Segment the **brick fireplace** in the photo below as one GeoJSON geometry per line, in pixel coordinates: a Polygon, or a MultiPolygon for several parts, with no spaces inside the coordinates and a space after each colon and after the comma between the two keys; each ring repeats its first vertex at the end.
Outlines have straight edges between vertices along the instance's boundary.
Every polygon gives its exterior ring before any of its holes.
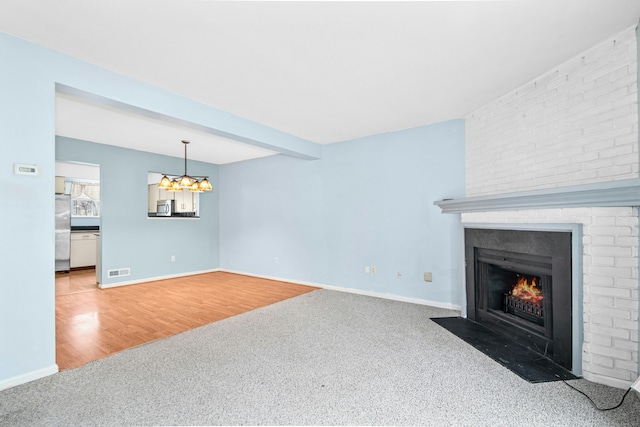
{"type": "MultiPolygon", "coordinates": [[[[466,116],[466,194],[464,198],[435,202],[445,213],[460,214],[463,228],[534,229],[558,229],[572,227],[581,233],[577,246],[580,253],[573,274],[574,287],[579,284],[578,295],[573,295],[574,322],[573,330],[574,356],[572,371],[592,381],[622,388],[628,387],[638,376],[639,307],[638,264],[638,207],[640,203],[640,154],[638,148],[638,36],[635,26],[625,30],[466,116]]],[[[463,314],[468,314],[467,302],[462,302],[463,314]]]]}
{"type": "MultiPolygon", "coordinates": [[[[544,229],[565,228],[573,224],[581,231],[580,246],[581,258],[573,275],[581,300],[574,301],[574,317],[579,316],[576,333],[582,340],[576,343],[579,357],[574,362],[572,371],[592,381],[622,388],[626,388],[638,375],[638,209],[633,207],[566,207],[550,209],[528,209],[470,212],[462,213],[463,227],[493,227],[515,229],[526,227],[544,229]]],[[[639,182],[634,191],[640,192],[639,182]]]]}

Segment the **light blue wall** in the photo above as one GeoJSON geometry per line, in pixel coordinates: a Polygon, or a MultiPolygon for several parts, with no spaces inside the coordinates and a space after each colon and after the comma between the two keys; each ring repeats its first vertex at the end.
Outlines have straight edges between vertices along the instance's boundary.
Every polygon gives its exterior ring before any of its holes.
{"type": "Polygon", "coordinates": [[[0,267],[4,273],[0,284],[0,381],[40,372],[44,374],[50,372],[55,361],[54,250],[54,127],[54,85],[46,65],[52,58],[43,51],[40,60],[32,58],[11,39],[0,36],[0,143],[2,147],[0,158],[0,185],[5,189],[0,214],[0,267]],[[36,164],[40,166],[40,176],[13,175],[13,163],[36,164]]]}
{"type": "MultiPolygon", "coordinates": [[[[147,218],[147,172],[180,171],[184,168],[183,159],[61,137],[56,137],[56,160],[100,164],[101,184],[101,197],[102,283],[107,285],[119,282],[214,269],[219,267],[219,191],[208,192],[200,194],[200,219],[168,218],[147,218]],[[130,267],[132,275],[118,279],[107,279],[107,270],[130,267]],[[173,254],[176,258],[176,262],[169,262],[173,254]]],[[[218,166],[189,159],[189,170],[192,174],[209,176],[214,189],[218,187],[218,166]]]]}
{"type": "MultiPolygon", "coordinates": [[[[0,32],[0,141],[2,148],[0,159],[0,185],[4,188],[2,208],[0,212],[0,264],[4,277],[0,284],[0,389],[56,372],[55,357],[54,241],[55,109],[55,89],[94,95],[97,101],[111,100],[119,106],[126,105],[192,124],[199,130],[221,134],[302,158],[317,158],[322,150],[318,145],[216,109],[8,35],[0,32]],[[14,175],[13,163],[37,164],[40,168],[40,176],[14,175]]],[[[105,224],[106,242],[125,242],[153,238],[163,226],[159,223],[139,230],[128,227],[123,231],[117,226],[132,220],[125,210],[105,205],[103,213],[115,216],[105,224]]],[[[128,250],[122,255],[107,253],[108,268],[130,266],[133,252],[128,250]]],[[[123,174],[138,174],[141,167],[125,157],[119,167],[123,174]]],[[[152,271],[146,261],[131,271],[139,277],[152,271]]],[[[151,274],[155,276],[172,270],[160,264],[151,274]]],[[[159,248],[154,254],[167,255],[159,248]]],[[[214,257],[215,249],[205,248],[214,257]]],[[[136,253],[139,258],[151,255],[136,253]]]]}
{"type": "Polygon", "coordinates": [[[221,205],[221,266],[225,269],[287,279],[451,304],[461,304],[461,239],[458,215],[443,215],[433,202],[440,199],[464,196],[464,121],[454,120],[447,122],[323,146],[322,160],[306,161],[277,156],[221,166],[220,179],[221,205]],[[433,272],[433,283],[424,283],[423,272],[433,272]],[[364,268],[375,265],[377,274],[366,274],[364,268]]]}
{"type": "MultiPolygon", "coordinates": [[[[220,182],[221,252],[228,251],[219,261],[221,266],[254,273],[450,302],[458,299],[453,285],[457,238],[454,217],[439,214],[431,202],[440,198],[462,196],[462,123],[453,122],[323,147],[21,40],[0,32],[0,144],[0,184],[5,191],[0,216],[0,259],[4,279],[0,283],[0,389],[55,372],[54,222],[55,128],[55,87],[126,105],[195,124],[198,129],[222,134],[304,159],[328,156],[326,160],[304,161],[283,155],[221,168],[220,182]],[[37,164],[40,168],[39,176],[14,175],[13,163],[37,164]],[[434,284],[426,285],[420,281],[422,270],[434,272],[434,284]],[[377,276],[365,276],[362,269],[366,264],[378,266],[377,276]],[[402,269],[403,279],[396,279],[396,269],[402,269]]],[[[174,161],[69,140],[60,143],[59,159],[102,164],[103,214],[105,268],[132,267],[131,280],[216,266],[215,236],[201,235],[196,248],[205,252],[201,259],[192,264],[174,265],[151,259],[169,257],[165,244],[167,228],[163,222],[152,223],[144,216],[146,197],[144,188],[125,193],[129,203],[140,203],[141,216],[131,215],[128,208],[115,208],[113,184],[106,184],[118,172],[139,182],[152,166],[174,161]],[[163,243],[156,245],[137,244],[146,240],[163,243]]],[[[193,244],[187,220],[168,233],[185,234],[193,244]]],[[[198,227],[213,227],[214,219],[198,222],[198,227]]]]}

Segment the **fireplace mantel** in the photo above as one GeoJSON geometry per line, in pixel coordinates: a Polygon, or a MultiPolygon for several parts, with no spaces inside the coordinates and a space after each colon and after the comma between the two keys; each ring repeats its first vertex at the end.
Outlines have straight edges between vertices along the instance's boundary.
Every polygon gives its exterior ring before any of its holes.
{"type": "Polygon", "coordinates": [[[640,179],[631,179],[600,183],[571,186],[539,190],[505,193],[495,195],[479,196],[456,199],[446,199],[434,202],[434,205],[439,206],[444,214],[452,214],[472,212],[547,208],[600,207],[619,207],[640,206],[640,179]]]}

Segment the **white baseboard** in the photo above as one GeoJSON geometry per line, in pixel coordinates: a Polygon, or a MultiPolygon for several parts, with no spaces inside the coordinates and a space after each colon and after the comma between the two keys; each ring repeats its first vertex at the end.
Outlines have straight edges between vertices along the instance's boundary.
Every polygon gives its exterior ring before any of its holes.
{"type": "Polygon", "coordinates": [[[0,381],[0,390],[2,390],[36,380],[59,372],[60,371],[56,363],[45,368],[23,374],[0,381]]]}
{"type": "Polygon", "coordinates": [[[138,284],[148,282],[168,279],[188,276],[208,273],[220,271],[220,268],[215,268],[217,269],[201,270],[202,271],[185,272],[177,274],[161,276],[151,277],[142,279],[105,284],[99,284],[99,288],[103,289],[124,286],[138,284]]]}
{"type": "Polygon", "coordinates": [[[225,269],[220,269],[220,271],[248,276],[286,282],[325,289],[368,296],[403,302],[411,303],[458,311],[462,310],[460,305],[428,300],[391,294],[381,293],[336,286],[310,282],[301,281],[275,277],[225,269]]]}
{"type": "Polygon", "coordinates": [[[254,277],[286,282],[342,292],[357,294],[374,297],[441,308],[458,311],[462,310],[460,305],[428,300],[391,294],[368,291],[317,283],[294,280],[289,279],[232,270],[217,268],[214,269],[183,273],[171,275],[151,277],[143,279],[106,284],[100,284],[99,287],[103,289],[131,285],[153,281],[175,278],[208,273],[220,271],[254,277]]]}
{"type": "Polygon", "coordinates": [[[583,371],[583,378],[590,381],[597,383],[624,390],[628,389],[632,384],[628,381],[622,380],[595,374],[583,371]]]}

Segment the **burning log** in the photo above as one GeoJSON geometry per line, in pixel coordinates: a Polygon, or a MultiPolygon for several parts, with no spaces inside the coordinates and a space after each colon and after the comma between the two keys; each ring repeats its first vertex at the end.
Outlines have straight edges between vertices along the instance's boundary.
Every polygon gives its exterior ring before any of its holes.
{"type": "Polygon", "coordinates": [[[542,292],[537,286],[536,279],[534,276],[531,280],[531,282],[525,277],[520,277],[509,293],[513,297],[521,300],[533,305],[540,307],[543,299],[542,292]]]}

